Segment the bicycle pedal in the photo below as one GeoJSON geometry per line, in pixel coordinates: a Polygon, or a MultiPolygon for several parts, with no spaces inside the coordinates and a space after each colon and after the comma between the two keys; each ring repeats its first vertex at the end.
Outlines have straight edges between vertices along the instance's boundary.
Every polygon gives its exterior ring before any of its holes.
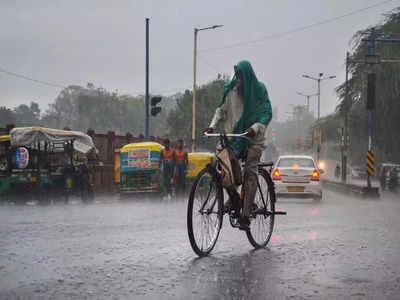
{"type": "Polygon", "coordinates": [[[272,214],[277,215],[287,215],[287,212],[280,211],[276,211],[272,214]]]}
{"type": "Polygon", "coordinates": [[[230,216],[230,220],[231,226],[235,228],[239,228],[240,225],[238,219],[234,217],[230,216]]]}

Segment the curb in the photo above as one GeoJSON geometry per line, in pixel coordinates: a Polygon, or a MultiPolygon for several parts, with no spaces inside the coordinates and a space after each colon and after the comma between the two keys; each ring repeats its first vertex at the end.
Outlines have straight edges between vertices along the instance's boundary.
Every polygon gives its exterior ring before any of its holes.
{"type": "Polygon", "coordinates": [[[323,179],[322,182],[322,186],[330,190],[342,193],[350,194],[358,196],[364,198],[380,198],[379,187],[373,187],[369,188],[366,186],[353,184],[345,183],[323,179]]]}

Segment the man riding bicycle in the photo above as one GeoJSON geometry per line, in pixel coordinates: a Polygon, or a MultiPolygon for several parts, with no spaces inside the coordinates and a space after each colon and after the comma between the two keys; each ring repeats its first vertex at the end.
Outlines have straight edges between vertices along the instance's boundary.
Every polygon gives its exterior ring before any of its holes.
{"type": "Polygon", "coordinates": [[[213,118],[208,128],[204,129],[205,132],[210,133],[214,131],[219,123],[223,122],[225,133],[245,133],[250,140],[245,139],[233,138],[232,141],[233,148],[237,157],[245,159],[244,176],[244,181],[243,185],[244,193],[243,213],[239,221],[241,229],[248,230],[250,223],[249,217],[252,211],[254,199],[257,188],[257,164],[259,163],[262,152],[265,148],[264,143],[264,136],[265,130],[272,118],[272,109],[267,90],[264,84],[257,79],[257,78],[249,61],[240,61],[234,68],[235,74],[230,82],[225,85],[223,94],[222,101],[216,110],[213,118]]]}

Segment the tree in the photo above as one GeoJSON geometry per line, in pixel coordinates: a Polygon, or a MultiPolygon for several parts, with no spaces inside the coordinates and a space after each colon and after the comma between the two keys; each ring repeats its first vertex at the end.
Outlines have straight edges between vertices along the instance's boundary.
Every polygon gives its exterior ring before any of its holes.
{"type": "Polygon", "coordinates": [[[22,104],[13,109],[16,117],[16,125],[19,126],[31,126],[40,125],[40,109],[38,103],[34,102],[31,102],[29,106],[25,104],[22,104]]]}
{"type": "MultiPolygon", "coordinates": [[[[304,153],[311,150],[312,144],[310,138],[312,131],[312,127],[315,120],[314,116],[309,112],[307,111],[306,106],[302,105],[298,105],[293,107],[292,117],[284,122],[277,122],[274,117],[268,128],[274,128],[276,133],[276,143],[283,153],[287,152],[290,153],[304,153]]],[[[270,138],[267,139],[269,142],[270,138]]],[[[276,112],[276,109],[273,110],[276,112]]]]}
{"type": "Polygon", "coordinates": [[[3,106],[0,106],[0,127],[4,127],[7,125],[16,123],[16,118],[15,113],[11,110],[3,106]]]}
{"type": "MultiPolygon", "coordinates": [[[[221,102],[224,84],[228,81],[228,77],[224,76],[202,86],[196,90],[196,136],[198,140],[201,137],[203,128],[208,127],[216,108],[221,102]]],[[[171,139],[183,139],[187,145],[191,145],[192,135],[192,99],[193,95],[191,91],[187,90],[183,94],[177,97],[176,102],[176,107],[170,111],[167,118],[168,134],[171,139]]],[[[212,150],[215,144],[215,140],[206,139],[202,139],[197,142],[199,150],[204,149],[212,150]]]]}
{"type": "MultiPolygon", "coordinates": [[[[144,96],[118,95],[117,92],[110,92],[103,88],[97,88],[89,82],[86,88],[79,86],[70,86],[62,90],[53,103],[49,107],[42,119],[45,126],[57,128],[69,127],[76,130],[85,131],[90,128],[98,132],[104,132],[113,131],[119,134],[124,134],[130,132],[134,135],[138,135],[144,132],[144,125],[145,111],[144,96]]],[[[166,131],[166,125],[167,111],[165,110],[151,121],[151,131],[153,135],[164,135],[166,131]]]]}
{"type": "MultiPolygon", "coordinates": [[[[376,110],[374,111],[373,126],[373,141],[377,162],[392,161],[400,161],[400,141],[397,137],[394,128],[398,128],[400,124],[400,65],[397,63],[382,63],[374,67],[377,79],[376,86],[376,110]]],[[[341,101],[337,108],[338,114],[341,119],[346,111],[349,113],[350,149],[351,159],[353,163],[360,164],[364,164],[368,141],[367,130],[366,91],[367,69],[365,64],[353,62],[363,60],[368,51],[367,44],[361,40],[369,32],[371,28],[367,28],[358,32],[354,35],[352,40],[354,51],[351,56],[349,67],[351,78],[349,81],[349,101],[345,103],[345,83],[341,84],[337,89],[337,93],[341,101]]],[[[374,27],[377,33],[399,32],[400,28],[400,9],[396,10],[386,15],[385,22],[374,27]]],[[[377,50],[382,58],[396,58],[400,57],[400,44],[391,44],[377,43],[377,50]]]]}

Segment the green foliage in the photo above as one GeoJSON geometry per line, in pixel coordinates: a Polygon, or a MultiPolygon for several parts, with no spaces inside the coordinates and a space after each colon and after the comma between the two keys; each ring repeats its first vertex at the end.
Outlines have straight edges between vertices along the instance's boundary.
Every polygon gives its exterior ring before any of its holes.
{"type": "MultiPolygon", "coordinates": [[[[215,140],[209,139],[204,139],[202,136],[202,132],[204,128],[208,127],[214,114],[215,110],[220,102],[222,97],[223,87],[227,80],[227,76],[223,78],[219,78],[196,89],[196,131],[197,147],[199,151],[204,150],[212,150],[215,144],[215,140]]],[[[169,112],[167,120],[168,134],[171,139],[183,139],[186,145],[191,145],[192,136],[192,103],[193,95],[191,91],[186,90],[184,94],[177,97],[176,102],[176,107],[169,112]]]]}
{"type": "MultiPolygon", "coordinates": [[[[376,90],[377,99],[373,120],[373,139],[374,149],[377,151],[376,158],[378,162],[390,161],[400,161],[400,139],[397,138],[395,129],[399,127],[400,123],[400,65],[397,63],[382,63],[374,66],[374,71],[377,75],[376,90]]],[[[355,164],[363,164],[365,160],[365,155],[367,148],[367,121],[366,98],[366,87],[368,66],[364,64],[353,62],[357,60],[363,60],[368,51],[367,43],[362,41],[362,37],[366,37],[370,28],[356,32],[352,40],[354,49],[349,66],[351,77],[349,81],[349,99],[347,103],[345,100],[345,83],[341,84],[337,89],[337,93],[341,101],[337,108],[338,113],[337,117],[343,117],[345,110],[349,112],[350,147],[351,159],[355,164]]],[[[400,10],[396,10],[386,16],[386,20],[382,24],[375,26],[376,33],[381,33],[400,32],[400,10]]],[[[377,42],[377,52],[383,58],[391,59],[400,57],[400,44],[396,43],[387,43],[377,42]]]]}
{"type": "Polygon", "coordinates": [[[293,113],[291,118],[283,122],[278,122],[274,120],[271,123],[268,130],[267,141],[269,142],[271,139],[271,128],[274,128],[276,133],[276,144],[283,154],[287,152],[291,154],[296,153],[303,154],[306,152],[311,151],[312,144],[311,137],[311,128],[315,119],[311,113],[307,111],[306,106],[300,105],[293,107],[293,113]]]}
{"type": "Polygon", "coordinates": [[[38,103],[34,102],[31,102],[29,106],[25,104],[22,104],[16,107],[14,110],[15,115],[16,119],[16,126],[35,126],[40,125],[40,109],[38,103]]]}
{"type": "Polygon", "coordinates": [[[15,124],[16,122],[16,118],[15,113],[11,110],[3,106],[1,106],[0,109],[0,127],[4,127],[9,124],[15,124]]]}
{"type": "MultiPolygon", "coordinates": [[[[1,121],[4,125],[14,123],[18,126],[40,125],[53,128],[61,128],[68,127],[74,130],[85,131],[90,128],[100,133],[105,133],[109,131],[114,131],[118,134],[124,134],[129,132],[137,136],[145,133],[145,96],[120,95],[102,88],[96,88],[91,82],[85,87],[72,85],[62,90],[46,111],[42,115],[37,103],[31,102],[30,106],[23,104],[18,106],[12,111],[6,108],[0,108],[1,121]]],[[[155,117],[150,116],[150,131],[152,136],[168,136],[172,139],[183,138],[187,145],[191,145],[192,99],[192,91],[187,91],[168,97],[163,96],[160,104],[162,111],[155,117]]],[[[203,128],[208,127],[217,106],[221,101],[223,86],[228,78],[219,78],[198,88],[197,95],[196,131],[198,140],[199,149],[213,149],[216,141],[211,139],[205,140],[201,138],[203,128]]]]}
{"type": "MultiPolygon", "coordinates": [[[[130,132],[134,135],[144,134],[145,105],[143,96],[134,97],[129,95],[119,95],[115,92],[110,92],[102,88],[95,88],[92,84],[88,84],[87,88],[76,86],[70,86],[60,92],[55,101],[49,108],[44,115],[42,119],[45,126],[57,128],[70,127],[68,128],[84,131],[90,128],[98,132],[114,131],[119,134],[123,134],[130,132]]],[[[157,120],[154,120],[155,125],[152,134],[163,134],[163,126],[158,124],[164,122],[165,124],[166,113],[157,116],[157,120]]]]}

